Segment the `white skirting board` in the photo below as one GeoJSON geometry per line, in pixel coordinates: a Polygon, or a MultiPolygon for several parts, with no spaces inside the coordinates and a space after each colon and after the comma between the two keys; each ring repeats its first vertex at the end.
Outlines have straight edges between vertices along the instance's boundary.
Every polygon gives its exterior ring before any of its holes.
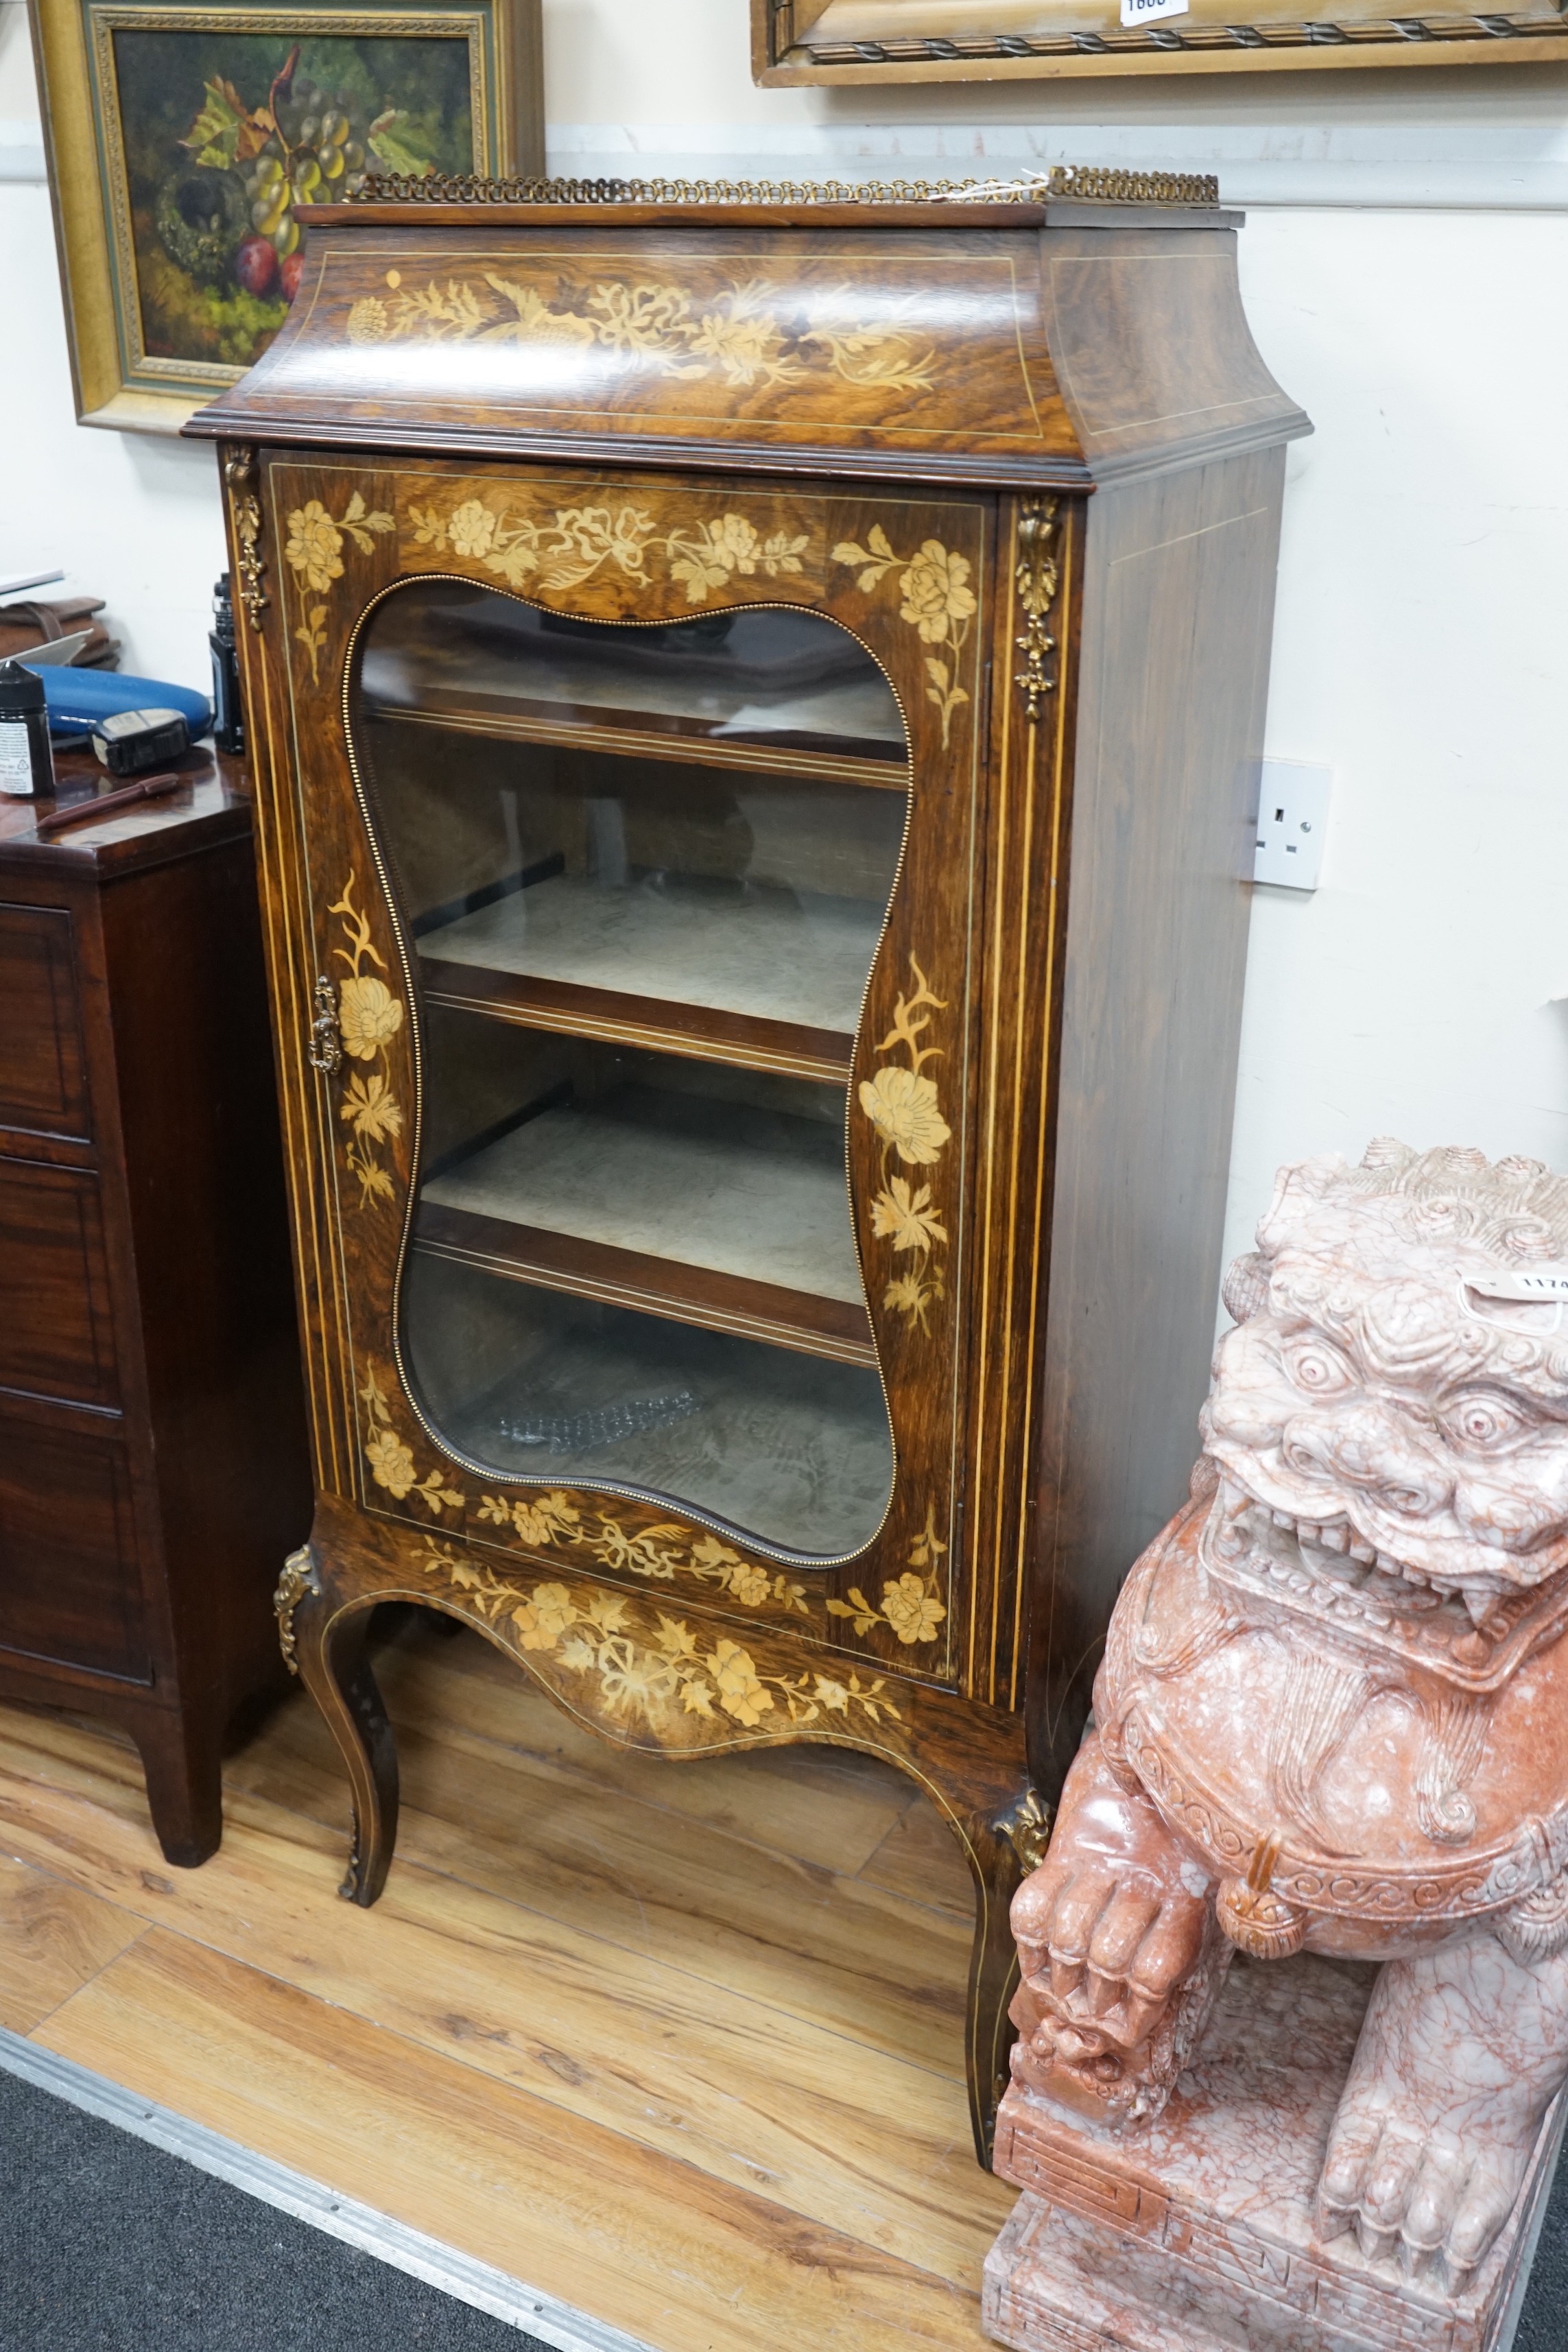
{"type": "Polygon", "coordinates": [[[553,2352],[651,2352],[644,2343],[527,2284],[177,2115],[13,2032],[0,2029],[0,2068],[275,2208],[553,2347],[553,2352]]]}

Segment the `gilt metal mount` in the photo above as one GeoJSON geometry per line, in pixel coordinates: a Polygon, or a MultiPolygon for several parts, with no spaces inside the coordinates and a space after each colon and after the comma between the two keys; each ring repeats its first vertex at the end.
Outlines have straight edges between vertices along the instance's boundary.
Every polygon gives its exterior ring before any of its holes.
{"type": "Polygon", "coordinates": [[[1016,670],[1016,681],[1025,700],[1026,717],[1031,725],[1037,724],[1047,696],[1055,688],[1056,680],[1047,672],[1046,662],[1057,644],[1046,625],[1059,585],[1058,537],[1058,499],[1040,496],[1024,500],[1017,526],[1016,593],[1025,617],[1024,631],[1014,642],[1024,658],[1016,670]]]}
{"type": "Polygon", "coordinates": [[[281,1654],[291,1675],[299,1675],[294,1618],[298,1605],[306,1593],[319,1594],[321,1589],[309,1549],[303,1547],[287,1557],[274,1600],[281,1654]]]}
{"type": "Polygon", "coordinates": [[[1023,1874],[1028,1875],[1044,1861],[1055,1817],[1052,1809],[1047,1805],[1034,1788],[1030,1787],[1018,1802],[993,1823],[994,1831],[1014,1848],[1023,1874]]]}
{"type": "Polygon", "coordinates": [[[256,449],[244,446],[235,448],[225,461],[224,475],[229,493],[237,553],[241,601],[252,629],[259,633],[263,625],[262,616],[269,601],[265,587],[265,568],[259,551],[262,525],[261,509],[257,491],[256,449]]]}

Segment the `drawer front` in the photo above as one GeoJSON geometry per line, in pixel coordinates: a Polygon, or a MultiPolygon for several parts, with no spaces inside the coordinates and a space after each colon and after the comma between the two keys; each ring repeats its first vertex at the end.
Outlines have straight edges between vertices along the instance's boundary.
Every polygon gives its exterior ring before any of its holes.
{"type": "Polygon", "coordinates": [[[121,1448],[110,1439],[47,1432],[34,1423],[0,1419],[0,1654],[12,1654],[144,1683],[152,1680],[142,1610],[129,1475],[121,1448]]]}
{"type": "Polygon", "coordinates": [[[120,1402],[110,1291],[98,1179],[90,1173],[0,1158],[0,1386],[26,1393],[114,1409],[120,1402]]]}
{"type": "Polygon", "coordinates": [[[0,1005],[5,1009],[0,1026],[0,1126],[85,1140],[90,1132],[86,1067],[73,949],[72,918],[66,910],[0,903],[0,1005]]]}

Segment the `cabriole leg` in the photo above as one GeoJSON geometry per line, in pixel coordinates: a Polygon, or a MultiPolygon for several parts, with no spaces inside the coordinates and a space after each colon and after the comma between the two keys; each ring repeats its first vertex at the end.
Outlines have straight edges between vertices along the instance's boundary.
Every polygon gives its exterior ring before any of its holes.
{"type": "Polygon", "coordinates": [[[395,1843],[398,1811],[398,1776],[394,1737],[365,1654],[372,1604],[368,1601],[353,1609],[335,1609],[313,1574],[301,1580],[290,1619],[299,1673],[331,1730],[350,1780],[353,1815],[353,1840],[341,1895],[363,1907],[374,1904],[384,1889],[395,1843]]]}
{"type": "Polygon", "coordinates": [[[1015,2036],[1008,2007],[1017,1982],[1016,1948],[1010,1923],[1010,1904],[1022,1874],[1019,1858],[1006,1827],[1022,1809],[998,1819],[972,1818],[966,1826],[965,1844],[974,1883],[975,1920],[970,1968],[966,2024],[966,2061],[971,2113],[977,2158],[984,2169],[991,2166],[998,2104],[1008,2084],[1008,2053],[1015,2036]]]}

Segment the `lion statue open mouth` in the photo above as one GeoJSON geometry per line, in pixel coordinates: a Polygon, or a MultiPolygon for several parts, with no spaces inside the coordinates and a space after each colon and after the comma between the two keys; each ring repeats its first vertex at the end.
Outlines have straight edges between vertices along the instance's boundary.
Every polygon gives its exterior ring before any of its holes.
{"type": "Polygon", "coordinates": [[[1463,2285],[1507,2220],[1546,2108],[1568,2074],[1568,1184],[1536,1162],[1376,1142],[1357,1169],[1325,1159],[1284,1171],[1252,1254],[1231,1268],[1224,1295],[1237,1327],[1219,1343],[1192,1498],[1132,1570],[1113,1613],[1090,1730],[1068,1778],[1049,1852],[1014,1901],[1025,1980],[1015,2006],[1019,2080],[1096,2128],[1123,2131],[1158,2112],[1204,2026],[1234,1949],[1268,1960],[1302,1949],[1384,1963],[1331,2136],[1319,2189],[1319,2231],[1355,2231],[1363,2252],[1463,2285]]]}

